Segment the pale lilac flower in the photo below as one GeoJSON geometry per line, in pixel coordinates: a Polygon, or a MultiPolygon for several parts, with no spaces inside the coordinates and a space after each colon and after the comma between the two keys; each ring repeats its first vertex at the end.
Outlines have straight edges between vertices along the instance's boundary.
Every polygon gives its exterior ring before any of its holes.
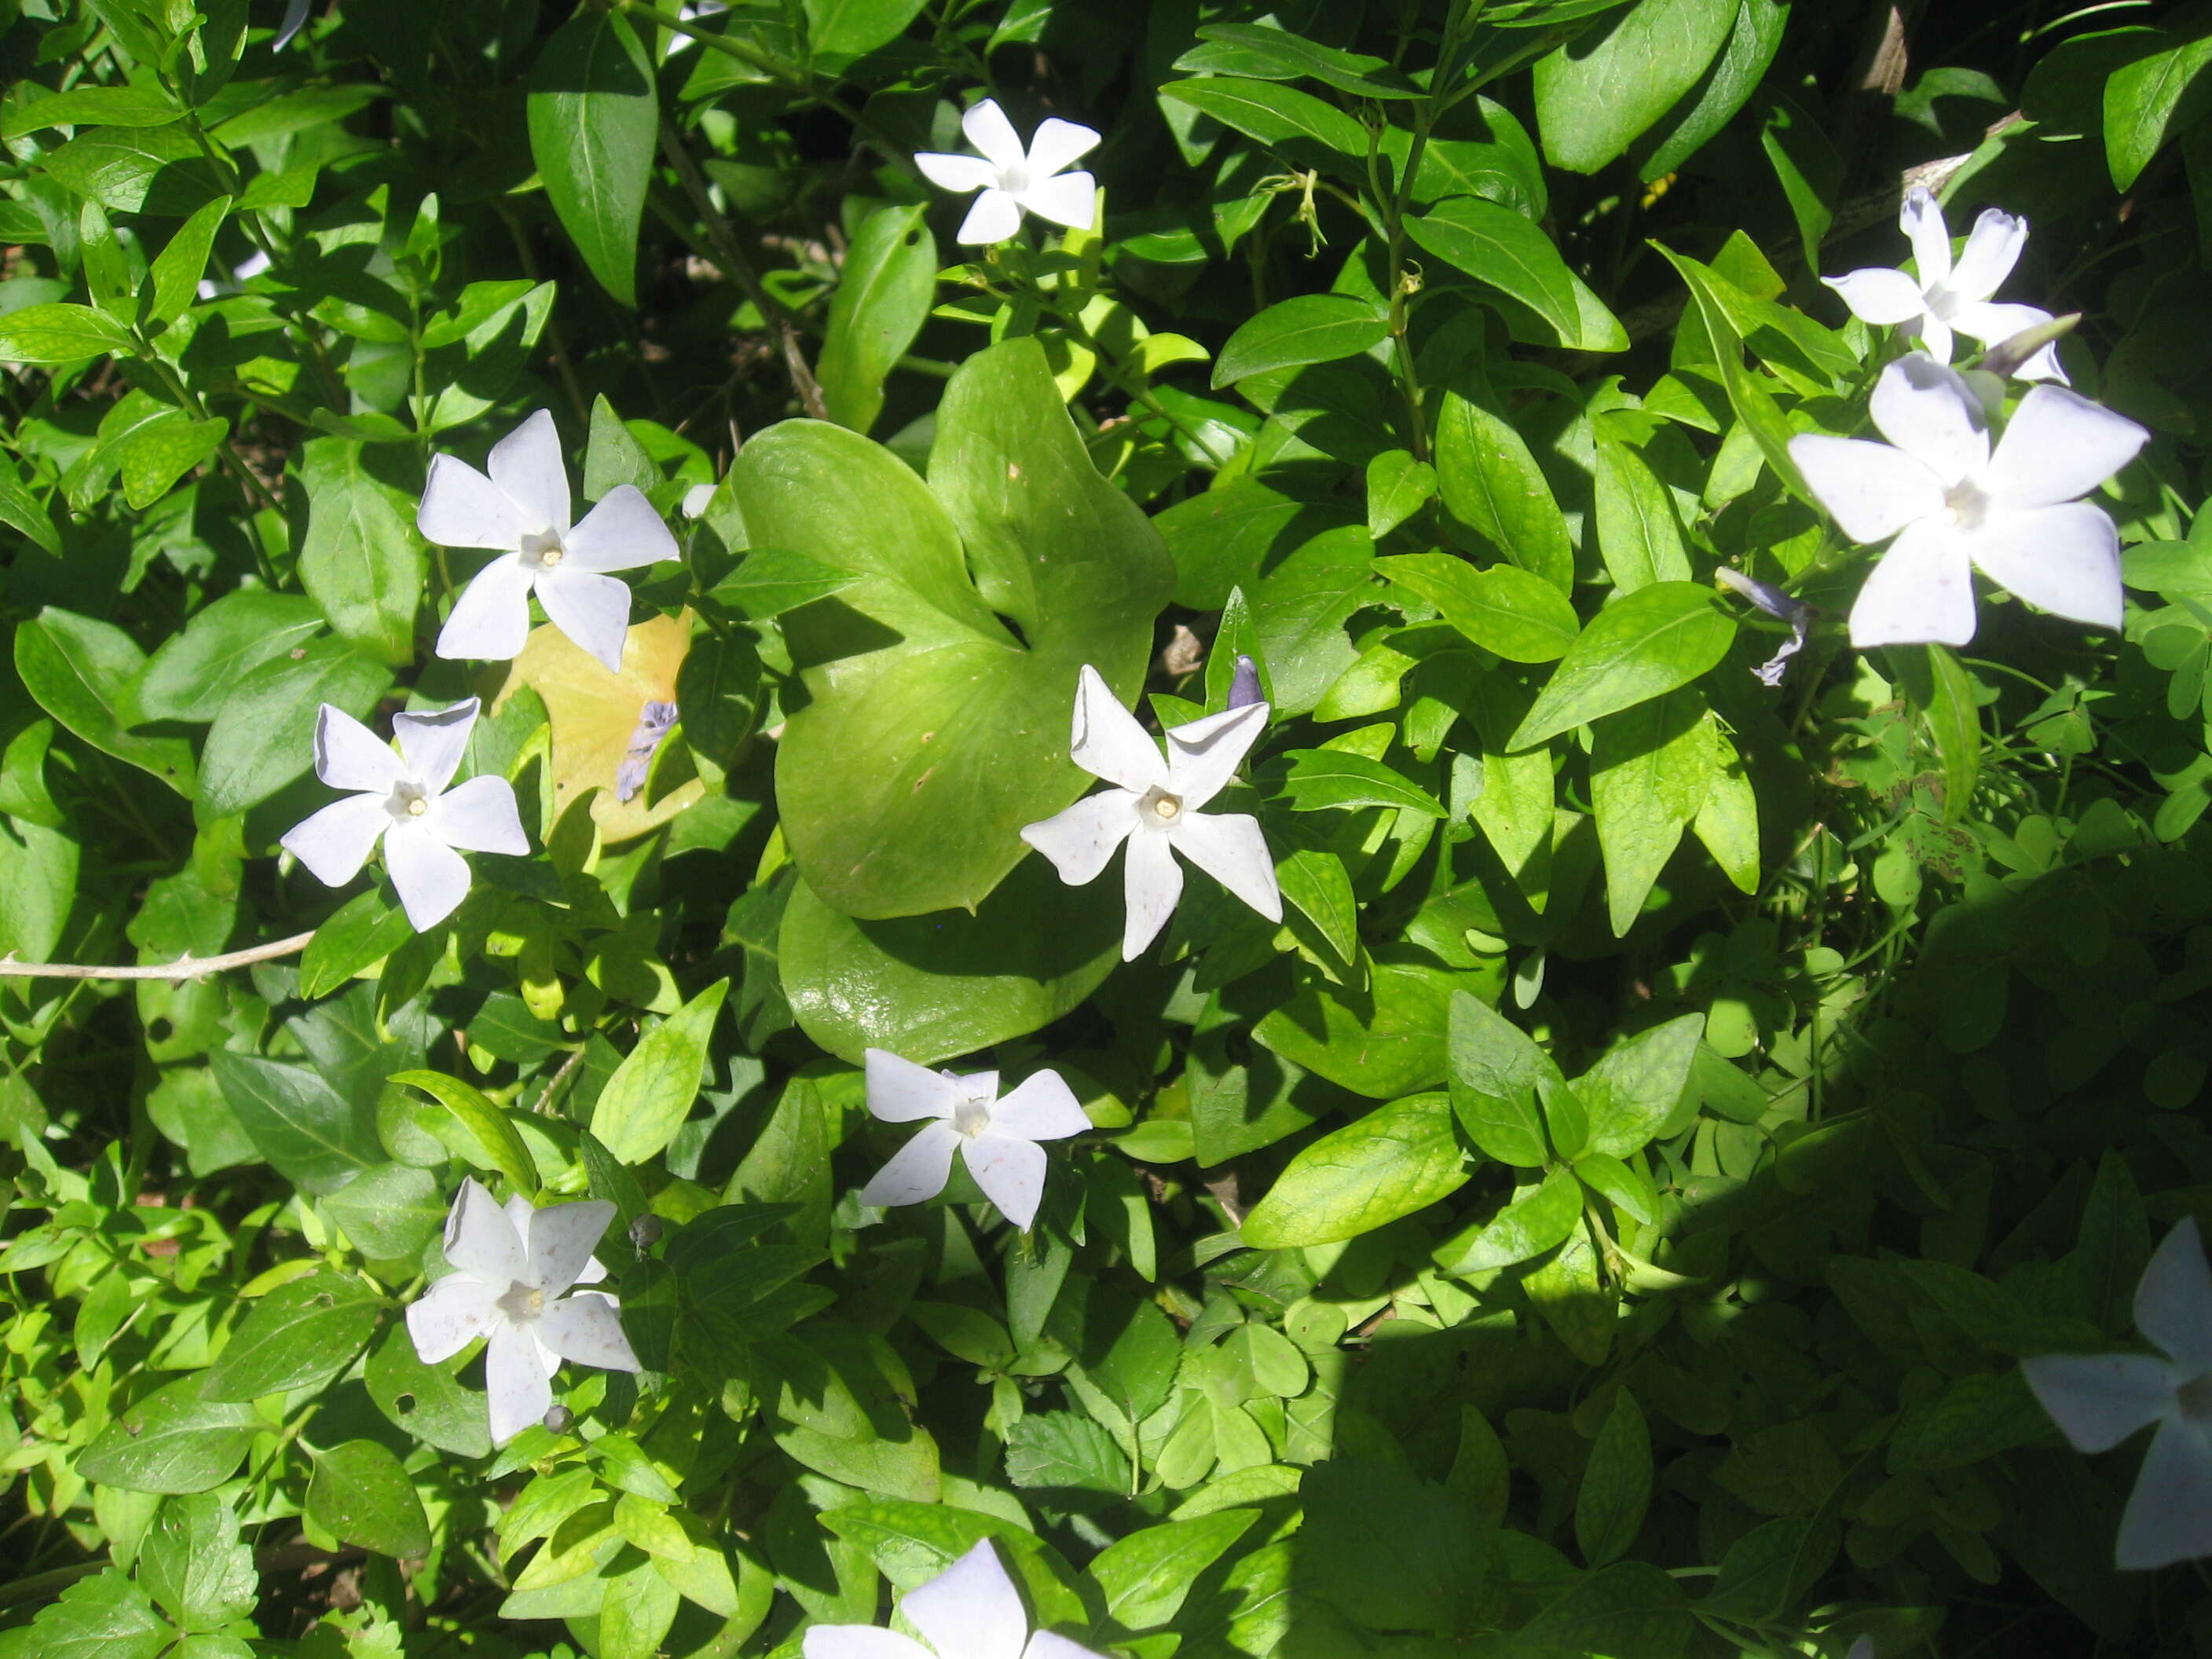
{"type": "Polygon", "coordinates": [[[617,485],[573,526],[568,480],[552,416],[541,409],[493,447],[488,459],[489,477],[448,454],[434,456],[418,516],[418,528],[428,539],[442,545],[495,550],[501,554],[477,574],[455,603],[435,644],[440,657],[505,661],[521,652],[530,629],[529,600],[533,592],[556,629],[614,672],[618,672],[630,612],[630,590],[610,574],[679,557],[675,539],[645,496],[632,485],[617,485]]]}
{"type": "Polygon", "coordinates": [[[393,717],[398,753],[358,721],[331,704],[321,706],[314,737],[315,769],[322,782],[354,793],[313,813],[283,836],[279,843],[326,885],[340,886],[356,877],[381,840],[386,868],[412,926],[423,932],[448,916],[468,894],[471,873],[457,849],[524,855],[529,851],[512,787],[504,778],[485,775],[448,788],[464,756],[480,705],[473,697],[440,712],[393,717]]]}
{"type": "Polygon", "coordinates": [[[615,775],[617,800],[626,803],[635,798],[645,787],[653,757],[678,719],[678,706],[671,701],[648,700],[643,704],[637,726],[634,729],[615,775]]]}
{"type": "Polygon", "coordinates": [[[2128,464],[2148,437],[2143,428],[2069,391],[2041,385],[2027,392],[1992,451],[1987,410],[1961,374],[1917,352],[1888,366],[1871,397],[1871,418],[1890,443],[1799,434],[1788,448],[1814,495],[1847,536],[1864,544],[1896,537],[1863,586],[1849,618],[1852,644],[1966,643],[1976,631],[1972,569],[2051,613],[2112,631],[2123,616],[2118,534],[2111,518],[2081,497],[2128,464]]]}
{"type": "Polygon", "coordinates": [[[443,1249],[456,1271],[439,1279],[406,1310],[406,1325],[421,1361],[433,1365],[453,1356],[479,1335],[487,1339],[485,1369],[491,1437],[499,1444],[544,1418],[553,1404],[550,1381],[563,1358],[597,1368],[635,1373],[642,1370],[621,1327],[615,1298],[604,1291],[573,1291],[571,1286],[599,1283],[607,1273],[591,1252],[617,1214],[615,1204],[594,1200],[537,1209],[518,1194],[502,1209],[473,1178],[465,1179],[445,1226],[443,1249]]]}
{"type": "Polygon", "coordinates": [[[986,99],[968,110],[961,118],[963,133],[982,156],[934,153],[916,154],[915,165],[930,181],[953,193],[981,191],[956,235],[961,244],[981,245],[1005,241],[1018,230],[1024,210],[1062,226],[1087,231],[1096,221],[1096,185],[1089,171],[1062,172],[1101,142],[1098,131],[1055,118],[1041,123],[1026,150],[996,100],[986,99]]]}
{"type": "Polygon", "coordinates": [[[870,1048],[864,1054],[867,1109],[878,1120],[893,1122],[931,1120],[872,1179],[860,1197],[872,1207],[909,1204],[933,1197],[943,1190],[957,1150],[980,1189],[1010,1221],[1026,1232],[1042,1198],[1048,1159],[1038,1142],[1084,1133],[1092,1127],[1066,1084],[1054,1071],[1040,1071],[1000,1098],[997,1071],[963,1075],[927,1068],[881,1048],[870,1048]]]}
{"type": "MultiPolygon", "coordinates": [[[[1838,293],[1855,316],[1874,325],[1906,325],[1939,363],[1950,362],[1956,332],[1990,345],[2051,320],[2052,314],[2032,306],[1993,302],[1990,297],[2010,273],[2028,236],[2027,221],[1991,207],[1980,215],[1954,264],[1942,210],[1925,186],[1915,186],[1904,199],[1899,224],[1912,245],[1917,276],[1887,268],[1868,268],[1821,281],[1838,293]]],[[[2052,341],[2034,353],[2014,371],[2017,379],[2067,381],[2052,341]]]]}
{"type": "Polygon", "coordinates": [[[1220,792],[1267,725],[1269,705],[1257,702],[1167,730],[1167,757],[1088,664],[1081,670],[1074,707],[1070,755],[1076,764],[1117,787],[1079,801],[1052,818],[1023,827],[1019,836],[1053,863],[1065,883],[1084,885],[1101,874],[1116,848],[1127,842],[1124,960],[1133,960],[1158,935],[1180,898],[1183,878],[1174,855],[1179,853],[1269,921],[1281,921],[1281,902],[1272,859],[1257,819],[1246,814],[1205,814],[1197,811],[1220,792]]]}
{"type": "Polygon", "coordinates": [[[1808,639],[1811,607],[1772,586],[1723,565],[1715,570],[1715,580],[1741,595],[1760,610],[1790,625],[1793,634],[1767,661],[1752,671],[1760,682],[1770,688],[1779,688],[1790,660],[1802,649],[1808,639]]]}
{"type": "Polygon", "coordinates": [[[1230,692],[1226,702],[1226,709],[1236,710],[1264,702],[1257,661],[1249,655],[1240,653],[1236,660],[1230,692]]]}
{"type": "Polygon", "coordinates": [[[897,1610],[924,1639],[865,1626],[818,1626],[805,1632],[802,1659],[1102,1659],[1095,1651],[1048,1631],[1031,1631],[1021,1597],[989,1540],[978,1543],[933,1579],[904,1595],[897,1610]]]}
{"type": "Polygon", "coordinates": [[[2212,1280],[2194,1218],[2185,1218],[2171,1231],[2153,1256],[2134,1296],[2136,1328],[2164,1354],[2057,1355],[2023,1360],[2026,1382],[2069,1442],[2084,1453],[2106,1451],[2153,1422],[2159,1425],[2119,1525],[2115,1562],[2122,1570],[2148,1570],[2212,1553],[2212,1280]]]}

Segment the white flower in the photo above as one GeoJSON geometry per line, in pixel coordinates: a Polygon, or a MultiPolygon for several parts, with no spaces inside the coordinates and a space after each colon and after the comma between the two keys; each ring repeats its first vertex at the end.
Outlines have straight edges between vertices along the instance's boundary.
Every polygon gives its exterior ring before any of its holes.
{"type": "Polygon", "coordinates": [[[1101,1659],[1094,1651],[1048,1631],[1031,1632],[1021,1597],[988,1540],[979,1542],[934,1578],[907,1593],[899,1604],[900,1613],[922,1634],[924,1641],[866,1626],[818,1626],[807,1632],[802,1645],[803,1659],[1101,1659]]]}
{"type": "Polygon", "coordinates": [[[518,1195],[502,1209],[474,1179],[465,1179],[446,1224],[443,1252],[457,1271],[440,1279],[405,1310],[409,1332],[422,1362],[434,1364],[453,1357],[479,1335],[488,1339],[485,1368],[492,1439],[500,1444],[542,1419],[553,1404],[550,1380],[563,1358],[594,1367],[635,1373],[642,1369],[623,1334],[612,1296],[595,1291],[562,1292],[605,1279],[605,1270],[590,1253],[617,1212],[615,1205],[603,1201],[574,1202],[537,1209],[518,1195]]]}
{"type": "MultiPolygon", "coordinates": [[[[1875,325],[1908,324],[1939,363],[1950,362],[1954,331],[1990,345],[2052,319],[2050,313],[2027,305],[1992,303],[1990,297],[2015,264],[2029,232],[2026,219],[1991,208],[1980,214],[1954,265],[1949,234],[1941,208],[1925,186],[1916,186],[1905,197],[1899,225],[1911,242],[1918,276],[1896,270],[1871,267],[1821,281],[1836,290],[1856,317],[1875,325]]],[[[2037,350],[2015,371],[2019,379],[2067,380],[2052,341],[2037,350]]]]}
{"type": "Polygon", "coordinates": [[[963,1075],[931,1070],[883,1049],[870,1048],[864,1053],[866,1104],[872,1116],[891,1122],[932,1119],[862,1190],[861,1202],[876,1207],[915,1203],[936,1195],[945,1188],[956,1148],[981,1190],[1018,1229],[1029,1230],[1041,1200],[1047,1168],[1047,1156],[1037,1143],[1086,1132],[1092,1126],[1064,1080],[1054,1071],[1040,1071],[1000,1098],[997,1071],[963,1075]]]}
{"type": "Polygon", "coordinates": [[[956,193],[981,191],[956,235],[963,244],[990,244],[1005,240],[1017,233],[1024,210],[1063,226],[1085,230],[1093,227],[1096,208],[1096,183],[1089,171],[1062,172],[1100,143],[1100,134],[1086,126],[1049,118],[1037,128],[1026,151],[996,100],[985,99],[962,117],[963,132],[983,156],[931,153],[915,155],[915,165],[934,185],[956,193]]]}
{"type": "Polygon", "coordinates": [[[713,482],[692,486],[682,499],[681,511],[687,519],[696,520],[704,514],[714,498],[717,487],[713,482]]]}
{"type": "Polygon", "coordinates": [[[468,894],[471,874],[455,848],[521,855],[529,852],[512,786],[503,778],[486,775],[447,788],[463,757],[480,706],[473,697],[440,712],[393,717],[399,753],[344,712],[326,703],[320,708],[314,738],[315,770],[324,783],[355,793],[318,811],[284,835],[279,842],[326,885],[339,886],[356,877],[381,838],[386,870],[413,927],[423,932],[449,915],[468,894]]]}
{"type": "Polygon", "coordinates": [[[2116,1565],[2124,1571],[2151,1569],[2212,1553],[2212,1280],[2194,1219],[2185,1219],[2172,1230],[2153,1256],[2135,1294],[2135,1325],[2166,1358],[2135,1354],[2041,1357],[2021,1362],[2027,1382],[2069,1442],[2084,1453],[2106,1450],[2150,1423],[2159,1425],[2123,1516],[2117,1541],[2116,1565]]]}
{"type": "Polygon", "coordinates": [[[269,270],[271,264],[270,257],[264,252],[256,250],[237,263],[228,283],[218,278],[202,279],[197,286],[197,297],[204,301],[242,292],[244,284],[269,270]]]}
{"type": "Polygon", "coordinates": [[[1864,544],[1897,536],[1864,585],[1850,616],[1854,646],[1929,642],[1965,645],[1976,629],[1971,568],[2048,611],[2106,629],[2118,629],[2123,617],[2117,529],[2103,510],[2079,499],[2129,462],[2148,437],[2143,428],[2069,391],[2043,385],[2028,391],[1991,453],[1986,409],[1960,374],[1917,352],[1887,367],[1871,397],[1870,416],[1891,444],[1805,434],[1792,437],[1788,447],[1813,493],[1848,536],[1864,544]]]}
{"type": "Polygon", "coordinates": [[[442,545],[495,550],[501,553],[475,576],[453,606],[435,645],[439,656],[505,661],[520,653],[530,631],[529,599],[534,591],[549,619],[572,641],[618,672],[631,599],[627,586],[607,574],[679,557],[674,538],[643,495],[632,485],[617,485],[578,523],[571,526],[569,484],[551,416],[541,409],[491,448],[488,459],[489,477],[448,454],[434,456],[416,521],[423,536],[442,545]]]}
{"type": "Polygon", "coordinates": [[[1020,837],[1053,863],[1065,883],[1085,885],[1102,872],[1116,847],[1127,841],[1124,960],[1133,960],[1161,931],[1180,897],[1183,878],[1173,854],[1178,852],[1268,920],[1281,921],[1281,902],[1272,860],[1256,818],[1243,814],[1202,814],[1198,811],[1223,788],[1267,723],[1268,704],[1255,702],[1168,730],[1166,761],[1132,714],[1123,708],[1096,670],[1086,664],[1081,672],[1073,712],[1071,759],[1118,787],[1085,798],[1050,819],[1023,827],[1020,837]]]}

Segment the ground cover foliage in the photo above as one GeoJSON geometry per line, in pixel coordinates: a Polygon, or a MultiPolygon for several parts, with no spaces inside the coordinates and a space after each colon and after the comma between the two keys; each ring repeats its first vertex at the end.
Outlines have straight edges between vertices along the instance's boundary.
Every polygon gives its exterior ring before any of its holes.
{"type": "MultiPolygon", "coordinates": [[[[2204,500],[2212,18],[2202,6],[1470,0],[733,0],[729,8],[9,0],[0,5],[0,527],[11,662],[0,708],[0,944],[15,962],[143,968],[146,977],[0,976],[7,1655],[911,1655],[875,1625],[1015,1659],[1030,1628],[1127,1658],[2203,1652],[2212,1634],[2197,1565],[2115,1566],[2141,1442],[2084,1454],[2045,1411],[2064,1355],[2168,1353],[2173,1384],[2101,1445],[2160,1410],[2198,1443],[2209,1311],[2136,1289],[2204,1266],[2188,1222],[2210,1219],[2212,530],[2204,500]],[[1898,447],[2087,422],[2006,486],[2084,536],[2072,587],[1991,548],[1973,604],[1905,555],[2011,508],[1962,461],[1913,512],[1834,482],[1872,406],[1898,447]],[[1247,744],[1176,800],[1101,753],[1120,710],[1247,744]],[[1103,875],[1045,832],[1097,774],[1133,799],[1103,875]],[[1979,293],[1914,186],[2018,257],[1979,293]],[[301,834],[349,789],[385,839],[376,864],[301,834]],[[1877,387],[1964,399],[1907,441],[1877,387]],[[1194,837],[1243,816],[1266,843],[1256,867],[1194,837]],[[937,1179],[884,1171],[914,1131],[933,1115],[937,1179]],[[983,1628],[975,1577],[1005,1571],[1024,1605],[983,1628]],[[1884,611],[1861,591],[1900,527],[1884,611]]],[[[2205,1549],[2212,1500],[2181,1472],[2138,1560],[2205,1549]]]]}

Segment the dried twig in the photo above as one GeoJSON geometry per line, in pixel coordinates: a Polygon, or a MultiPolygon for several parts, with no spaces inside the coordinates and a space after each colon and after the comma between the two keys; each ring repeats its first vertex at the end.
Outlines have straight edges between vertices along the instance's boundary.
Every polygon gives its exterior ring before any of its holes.
{"type": "Polygon", "coordinates": [[[210,957],[198,958],[188,954],[173,963],[129,966],[21,963],[10,954],[0,959],[0,977],[179,981],[200,979],[214,973],[292,955],[302,951],[313,937],[313,930],[279,940],[210,957]]]}

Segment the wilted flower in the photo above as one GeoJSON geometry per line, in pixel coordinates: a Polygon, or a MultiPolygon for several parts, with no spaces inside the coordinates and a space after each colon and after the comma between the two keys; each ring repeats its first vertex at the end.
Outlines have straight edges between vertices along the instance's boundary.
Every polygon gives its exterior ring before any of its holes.
{"type": "Polygon", "coordinates": [[[615,785],[617,801],[629,802],[644,788],[653,757],[678,719],[678,706],[671,701],[648,700],[643,704],[637,724],[629,738],[617,769],[615,785]]]}
{"type": "Polygon", "coordinates": [[[1803,648],[1808,638],[1811,607],[1776,587],[1724,565],[1715,569],[1715,579],[1761,610],[1790,625],[1793,634],[1766,662],[1752,671],[1763,684],[1771,688],[1779,687],[1790,660],[1803,648]]]}
{"type": "MultiPolygon", "coordinates": [[[[1911,242],[1918,276],[1886,268],[1867,268],[1822,281],[1838,293],[1855,316],[1870,324],[1910,325],[1937,362],[1949,362],[1954,331],[1991,344],[2052,320],[2051,313],[2032,306],[1992,302],[1990,297],[2014,267],[2028,234],[2027,220],[1991,207],[1980,215],[1954,264],[1942,210],[1925,186],[1916,186],[1905,197],[1899,224],[1911,242]]],[[[2014,371],[2018,379],[2067,380],[2052,341],[2033,354],[2014,371]]]]}
{"type": "Polygon", "coordinates": [[[1096,220],[1096,185],[1089,171],[1062,172],[1100,143],[1100,134],[1086,126],[1048,118],[1036,130],[1026,151],[996,100],[986,99],[968,110],[961,119],[963,132],[982,157],[938,153],[916,154],[915,165],[933,184],[955,193],[981,191],[956,235],[962,244],[981,245],[1003,241],[1017,233],[1024,210],[1068,228],[1088,230],[1096,220]]]}
{"type": "Polygon", "coordinates": [[[1226,708],[1232,711],[1264,702],[1257,661],[1249,655],[1240,653],[1236,659],[1230,691],[1226,702],[1226,708]]]}
{"type": "Polygon", "coordinates": [[[545,1417],[553,1404],[549,1380],[563,1359],[604,1369],[637,1373],[641,1368],[622,1329],[612,1296],[570,1287],[598,1283],[607,1275],[591,1251],[617,1212],[615,1204],[593,1200],[536,1209],[518,1194],[502,1209],[479,1182],[465,1178],[445,1224],[443,1252],[456,1271],[439,1279],[405,1311],[408,1329],[421,1361],[435,1364],[459,1352],[477,1336],[487,1338],[486,1376],[492,1439],[498,1444],[545,1417]]]}
{"type": "Polygon", "coordinates": [[[961,1075],[927,1068],[880,1048],[870,1048],[864,1054],[867,1108],[872,1115],[887,1122],[932,1120],[880,1170],[860,1195],[866,1205],[880,1206],[916,1203],[942,1192],[957,1149],[981,1192],[1023,1231],[1030,1228],[1042,1195],[1047,1156],[1036,1143],[1086,1132],[1091,1126],[1064,1079],[1050,1070],[1037,1072],[1001,1098],[997,1071],[961,1075]]]}
{"type": "Polygon", "coordinates": [[[434,457],[416,521],[423,536],[442,545],[495,550],[501,553],[476,574],[454,605],[434,647],[440,657],[505,660],[520,653],[530,633],[529,599],[533,591],[556,628],[613,671],[619,670],[631,599],[627,586],[607,574],[679,557],[674,538],[644,495],[632,485],[617,485],[573,526],[568,479],[551,416],[541,409],[493,447],[488,458],[489,477],[448,454],[434,457]]]}
{"type": "Polygon", "coordinates": [[[2185,1218],[2171,1231],[2153,1256],[2135,1293],[2136,1328],[2165,1354],[2060,1355],[2028,1358],[2021,1365],[2029,1387],[2072,1445],[2085,1453],[2107,1450],[2146,1425],[2159,1425],[2123,1516],[2117,1540],[2116,1564],[2122,1570],[2151,1569],[2212,1553],[2212,1280],[2194,1218],[2185,1218]]]}
{"type": "Polygon", "coordinates": [[[354,878],[382,840],[385,866],[410,921],[418,931],[428,930],[453,912],[470,890],[471,871],[455,848],[520,855],[529,852],[512,787],[503,777],[480,776],[448,789],[465,750],[480,706],[472,697],[441,712],[394,716],[398,753],[351,716],[330,704],[321,706],[314,737],[315,769],[322,782],[354,793],[319,811],[282,836],[280,843],[325,884],[337,887],[354,878]]]}
{"type": "Polygon", "coordinates": [[[803,1641],[803,1659],[1101,1659],[1093,1650],[1046,1630],[1031,1632],[1021,1598],[988,1540],[976,1544],[935,1577],[906,1594],[898,1610],[922,1635],[924,1641],[866,1626],[819,1626],[807,1632],[803,1641]]]}
{"type": "Polygon", "coordinates": [[[2060,387],[2036,386],[2021,402],[1992,453],[1985,408],[1960,374],[1917,352],[1888,366],[1872,394],[1870,415],[1890,444],[1816,434],[1793,436],[1788,448],[1815,496],[1848,536],[1864,544],[1897,537],[1864,584],[1850,616],[1852,644],[1966,643],[1976,631],[1971,572],[1975,568],[2012,592],[2057,615],[2111,630],[2123,620],[2118,534],[2111,518],[2081,497],[2128,464],[2148,437],[2137,424],[2060,387]]]}

